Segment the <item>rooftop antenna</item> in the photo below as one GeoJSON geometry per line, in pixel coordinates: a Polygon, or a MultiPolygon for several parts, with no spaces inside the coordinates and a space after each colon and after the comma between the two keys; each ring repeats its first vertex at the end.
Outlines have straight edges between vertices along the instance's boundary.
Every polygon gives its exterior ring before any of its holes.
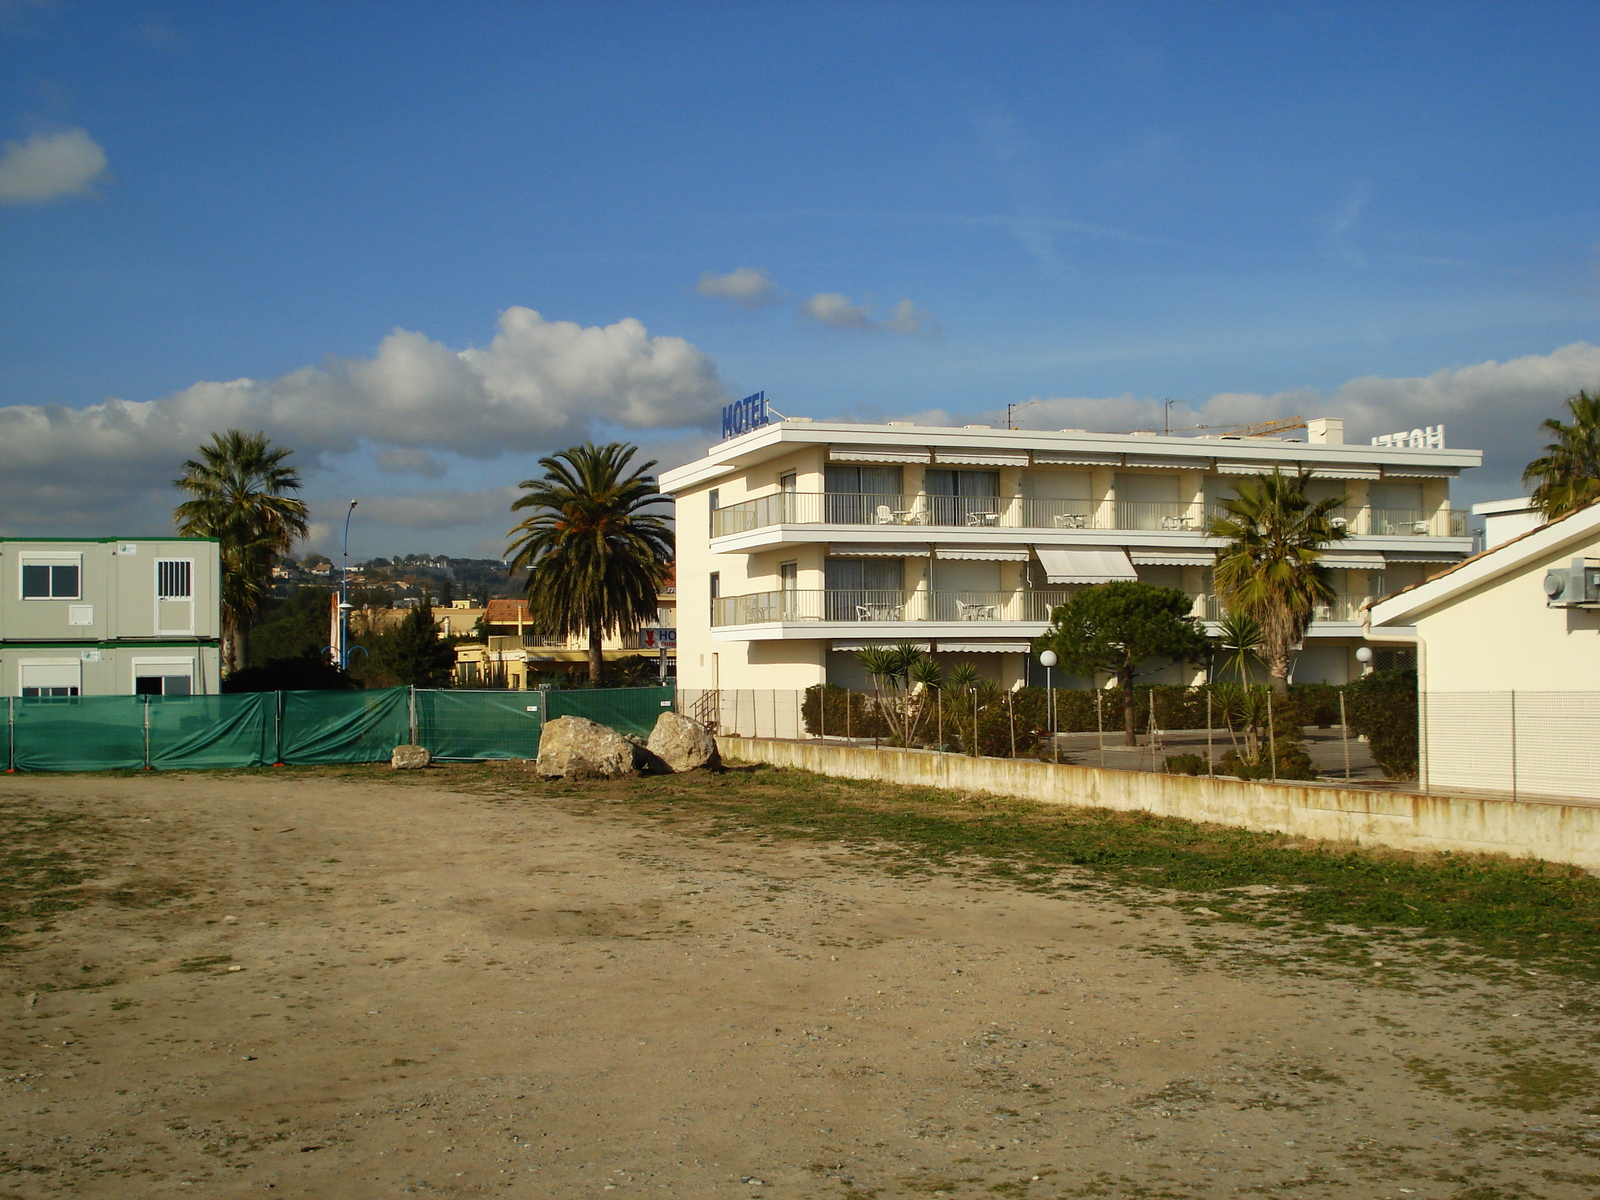
{"type": "Polygon", "coordinates": [[[1040,401],[1037,399],[1032,399],[1028,401],[1015,403],[1008,403],[1006,407],[1006,428],[1009,430],[1015,430],[1014,417],[1014,413],[1021,408],[1040,401]]]}
{"type": "Polygon", "coordinates": [[[1171,431],[1170,426],[1170,412],[1173,405],[1178,402],[1173,398],[1169,397],[1164,400],[1163,407],[1163,436],[1169,436],[1171,431]]]}

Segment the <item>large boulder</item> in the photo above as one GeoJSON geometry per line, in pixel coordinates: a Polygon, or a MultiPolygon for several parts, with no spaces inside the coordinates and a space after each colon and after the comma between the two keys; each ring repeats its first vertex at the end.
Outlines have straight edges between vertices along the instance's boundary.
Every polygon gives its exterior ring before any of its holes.
{"type": "Polygon", "coordinates": [[[406,744],[394,747],[391,758],[391,767],[397,770],[420,769],[430,765],[431,757],[429,750],[422,746],[406,744]]]}
{"type": "Polygon", "coordinates": [[[569,716],[555,719],[544,725],[540,740],[535,772],[542,777],[573,779],[607,779],[630,775],[634,772],[635,748],[623,735],[605,726],[581,717],[569,716]]]}
{"type": "Polygon", "coordinates": [[[649,751],[675,773],[699,769],[716,770],[721,768],[720,757],[714,736],[701,724],[674,712],[669,711],[661,713],[647,743],[649,751]]]}

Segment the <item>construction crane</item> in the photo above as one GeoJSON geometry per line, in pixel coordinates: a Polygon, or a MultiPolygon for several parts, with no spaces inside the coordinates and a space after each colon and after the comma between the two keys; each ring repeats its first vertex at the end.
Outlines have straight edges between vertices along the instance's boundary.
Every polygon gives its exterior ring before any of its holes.
{"type": "MultiPolygon", "coordinates": [[[[1206,424],[1162,430],[1168,434],[1205,430],[1214,431],[1218,436],[1231,437],[1266,437],[1293,430],[1307,427],[1305,419],[1298,415],[1293,417],[1251,424],[1235,425],[1212,425],[1206,424]]],[[[1156,432],[1153,430],[1129,431],[1130,432],[1156,432]]]]}

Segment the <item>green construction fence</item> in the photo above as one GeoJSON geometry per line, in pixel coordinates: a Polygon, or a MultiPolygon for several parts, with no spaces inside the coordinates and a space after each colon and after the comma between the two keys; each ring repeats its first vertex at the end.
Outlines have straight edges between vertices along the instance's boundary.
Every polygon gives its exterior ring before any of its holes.
{"type": "Polygon", "coordinates": [[[647,737],[660,713],[674,708],[674,689],[660,687],[561,691],[446,691],[403,688],[357,691],[276,692],[183,697],[62,697],[5,699],[4,770],[26,772],[146,769],[166,770],[376,762],[386,760],[396,744],[422,744],[440,761],[535,758],[544,720],[580,715],[626,733],[647,737]]]}

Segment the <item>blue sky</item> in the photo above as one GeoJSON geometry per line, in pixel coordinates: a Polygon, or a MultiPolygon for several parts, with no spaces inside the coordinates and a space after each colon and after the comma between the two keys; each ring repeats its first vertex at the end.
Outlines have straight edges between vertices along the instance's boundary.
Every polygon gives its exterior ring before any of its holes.
{"type": "Polygon", "coordinates": [[[764,387],[785,411],[817,417],[995,419],[1013,401],[1040,427],[1135,428],[1169,395],[1209,419],[1345,412],[1354,437],[1445,420],[1452,444],[1483,446],[1489,464],[1460,496],[1510,495],[1544,418],[1574,389],[1600,385],[1600,167],[1595,5],[1099,4],[104,4],[0,3],[0,527],[11,533],[134,533],[162,528],[178,463],[210,429],[245,423],[295,447],[319,515],[363,497],[351,542],[358,553],[498,551],[510,492],[538,455],[590,436],[629,436],[672,466],[716,436],[708,419],[722,401],[764,387]]]}

